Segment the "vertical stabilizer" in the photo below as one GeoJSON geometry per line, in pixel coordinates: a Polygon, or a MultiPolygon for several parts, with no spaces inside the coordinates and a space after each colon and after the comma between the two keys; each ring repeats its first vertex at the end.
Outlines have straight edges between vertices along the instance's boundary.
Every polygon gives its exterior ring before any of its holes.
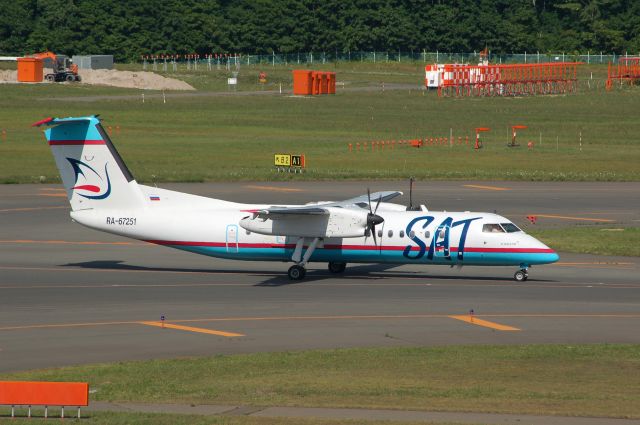
{"type": "Polygon", "coordinates": [[[141,190],[107,135],[96,116],[72,118],[48,118],[33,125],[36,126],[51,126],[44,133],[52,151],[73,211],[88,209],[128,209],[144,207],[145,203],[141,190]]]}

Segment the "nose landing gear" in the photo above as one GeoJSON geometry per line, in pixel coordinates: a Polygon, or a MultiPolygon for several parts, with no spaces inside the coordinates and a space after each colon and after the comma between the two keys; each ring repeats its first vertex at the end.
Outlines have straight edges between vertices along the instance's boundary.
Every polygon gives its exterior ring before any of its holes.
{"type": "Polygon", "coordinates": [[[528,278],[528,270],[529,266],[526,264],[522,264],[520,265],[521,269],[519,271],[515,272],[514,276],[514,280],[518,281],[519,282],[526,281],[528,278]]]}

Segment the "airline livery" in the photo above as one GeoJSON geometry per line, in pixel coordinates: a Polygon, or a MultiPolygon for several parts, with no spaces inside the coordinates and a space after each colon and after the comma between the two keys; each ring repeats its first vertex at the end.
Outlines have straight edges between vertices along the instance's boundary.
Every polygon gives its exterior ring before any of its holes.
{"type": "Polygon", "coordinates": [[[391,191],[377,192],[338,202],[320,202],[303,205],[260,205],[236,203],[141,185],[137,183],[104,130],[97,116],[50,118],[38,122],[33,126],[48,126],[45,136],[51,148],[71,205],[71,219],[90,228],[140,240],[209,256],[240,260],[256,260],[294,262],[288,271],[289,278],[295,280],[304,279],[308,262],[326,262],[331,273],[343,273],[348,263],[380,263],[464,266],[516,266],[515,280],[524,282],[528,277],[528,268],[534,265],[553,263],[559,259],[557,253],[520,229],[506,218],[491,213],[430,211],[425,207],[414,208],[387,202],[403,192],[391,191]]]}

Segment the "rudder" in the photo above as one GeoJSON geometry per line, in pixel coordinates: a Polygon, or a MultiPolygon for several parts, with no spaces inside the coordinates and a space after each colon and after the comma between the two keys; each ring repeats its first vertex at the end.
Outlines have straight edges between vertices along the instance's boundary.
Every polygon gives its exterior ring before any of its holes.
{"type": "Polygon", "coordinates": [[[86,117],[50,118],[37,122],[32,126],[51,126],[44,133],[51,148],[73,211],[88,209],[128,209],[141,207],[145,205],[143,194],[133,176],[128,169],[101,125],[96,115],[86,117]]]}

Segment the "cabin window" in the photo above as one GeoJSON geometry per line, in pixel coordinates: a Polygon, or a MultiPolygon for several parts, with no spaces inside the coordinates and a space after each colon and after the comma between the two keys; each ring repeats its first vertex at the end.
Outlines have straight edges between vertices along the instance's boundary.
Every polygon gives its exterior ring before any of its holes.
{"type": "Polygon", "coordinates": [[[383,233],[383,232],[382,230],[378,230],[377,233],[378,237],[382,237],[383,233]]]}
{"type": "Polygon", "coordinates": [[[404,236],[404,232],[402,229],[399,233],[400,238],[403,238],[404,236]]]}
{"type": "Polygon", "coordinates": [[[393,237],[393,230],[389,230],[388,232],[388,236],[389,238],[393,237]]]}
{"type": "Polygon", "coordinates": [[[483,232],[490,233],[503,233],[505,232],[503,228],[498,224],[497,224],[488,223],[483,225],[483,232]]]}
{"type": "Polygon", "coordinates": [[[521,230],[515,224],[511,223],[500,223],[501,227],[508,233],[520,232],[521,230]]]}
{"type": "Polygon", "coordinates": [[[430,231],[425,231],[425,239],[429,239],[430,237],[430,231]]]}
{"type": "Polygon", "coordinates": [[[409,237],[412,238],[416,237],[415,236],[415,231],[411,230],[409,233],[409,237]]]}

